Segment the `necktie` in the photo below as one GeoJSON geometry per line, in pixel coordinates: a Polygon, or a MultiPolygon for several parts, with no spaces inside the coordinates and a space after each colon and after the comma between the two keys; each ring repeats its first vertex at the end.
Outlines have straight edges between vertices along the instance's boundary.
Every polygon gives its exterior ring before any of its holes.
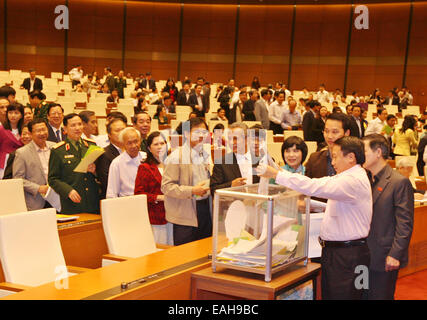
{"type": "Polygon", "coordinates": [[[56,132],[57,142],[60,142],[61,140],[60,132],[59,128],[56,132]]]}

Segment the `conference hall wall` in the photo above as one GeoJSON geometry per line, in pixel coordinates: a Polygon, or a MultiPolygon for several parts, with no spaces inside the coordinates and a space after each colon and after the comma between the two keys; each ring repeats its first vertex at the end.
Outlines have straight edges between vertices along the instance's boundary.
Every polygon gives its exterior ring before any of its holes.
{"type": "Polygon", "coordinates": [[[427,34],[427,2],[368,4],[369,14],[369,28],[365,30],[356,30],[354,22],[358,15],[354,10],[358,4],[328,5],[205,5],[133,1],[57,0],[0,0],[0,63],[2,69],[27,69],[35,67],[40,74],[49,75],[51,71],[68,71],[79,62],[85,71],[102,73],[103,66],[110,66],[115,73],[122,69],[135,75],[144,72],[151,71],[156,79],[176,78],[204,76],[212,82],[224,82],[233,76],[238,84],[249,84],[256,74],[264,85],[279,80],[289,84],[291,89],[299,89],[305,86],[314,91],[323,82],[329,90],[345,88],[348,94],[357,89],[360,93],[369,94],[376,86],[384,92],[395,86],[400,87],[405,84],[413,91],[417,104],[425,105],[427,101],[424,92],[427,82],[427,34]],[[55,6],[65,4],[69,7],[69,30],[57,30],[54,25],[55,17],[55,6]]]}

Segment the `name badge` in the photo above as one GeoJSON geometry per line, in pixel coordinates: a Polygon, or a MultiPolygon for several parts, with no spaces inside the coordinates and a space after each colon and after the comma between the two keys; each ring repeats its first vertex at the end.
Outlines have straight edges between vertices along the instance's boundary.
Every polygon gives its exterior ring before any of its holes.
{"type": "Polygon", "coordinates": [[[70,158],[74,158],[74,155],[64,155],[64,157],[65,159],[70,158]]]}

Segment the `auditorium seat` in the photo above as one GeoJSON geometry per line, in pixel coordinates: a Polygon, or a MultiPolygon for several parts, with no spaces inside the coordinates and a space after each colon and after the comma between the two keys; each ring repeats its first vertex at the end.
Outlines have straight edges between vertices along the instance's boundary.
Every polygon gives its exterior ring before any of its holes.
{"type": "Polygon", "coordinates": [[[0,180],[0,201],[1,205],[0,210],[0,215],[10,214],[11,213],[22,212],[27,211],[26,203],[25,201],[23,181],[22,179],[8,179],[4,180],[0,180]]]}
{"type": "Polygon", "coordinates": [[[212,132],[214,127],[218,124],[220,123],[223,124],[225,129],[229,128],[228,127],[228,123],[227,121],[211,120],[209,121],[208,122],[208,127],[210,132],[212,132]]]}
{"type": "Polygon", "coordinates": [[[388,114],[391,114],[396,115],[398,112],[398,106],[396,105],[386,105],[384,106],[387,111],[388,114]]]}
{"type": "Polygon", "coordinates": [[[58,79],[62,80],[63,76],[64,75],[60,72],[51,72],[51,78],[54,79],[58,79]]]}
{"type": "Polygon", "coordinates": [[[108,248],[110,254],[103,257],[103,265],[107,265],[114,261],[123,261],[129,258],[134,258],[143,256],[158,251],[149,219],[148,212],[146,195],[137,195],[133,196],[121,197],[110,199],[101,200],[101,210],[102,222],[108,248]]]}
{"type": "Polygon", "coordinates": [[[56,210],[52,208],[27,212],[22,212],[8,215],[0,216],[0,257],[6,282],[0,285],[3,289],[10,283],[10,290],[19,291],[23,288],[17,288],[13,285],[24,286],[38,286],[50,282],[63,279],[71,275],[88,270],[83,268],[71,267],[66,266],[59,238],[57,225],[56,210]]]}
{"type": "Polygon", "coordinates": [[[285,141],[288,137],[292,136],[296,136],[299,137],[304,140],[304,132],[301,130],[284,130],[283,133],[285,141]]]}

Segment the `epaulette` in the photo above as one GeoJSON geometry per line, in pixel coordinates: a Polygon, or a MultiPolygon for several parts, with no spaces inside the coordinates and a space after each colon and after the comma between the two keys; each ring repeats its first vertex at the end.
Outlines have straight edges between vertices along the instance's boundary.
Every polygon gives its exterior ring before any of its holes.
{"type": "Polygon", "coordinates": [[[56,149],[61,146],[65,144],[65,141],[60,141],[62,142],[59,142],[52,147],[52,149],[56,149]]]}
{"type": "Polygon", "coordinates": [[[88,138],[82,138],[82,139],[96,144],[96,141],[92,139],[88,138]]]}

